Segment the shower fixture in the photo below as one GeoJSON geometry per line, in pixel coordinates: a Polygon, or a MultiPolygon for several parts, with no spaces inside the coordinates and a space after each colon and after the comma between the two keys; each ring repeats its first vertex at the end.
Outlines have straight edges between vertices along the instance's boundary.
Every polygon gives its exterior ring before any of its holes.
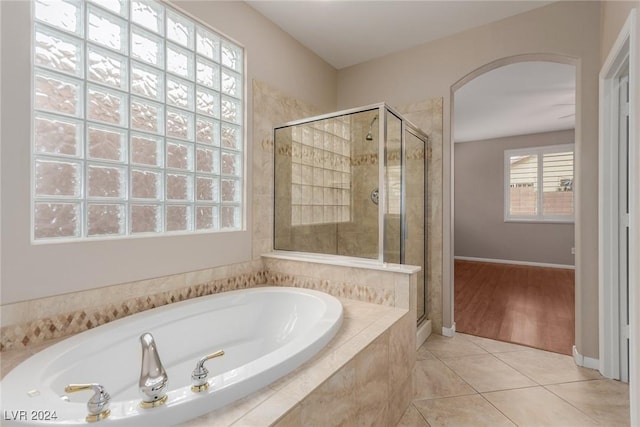
{"type": "Polygon", "coordinates": [[[372,120],[370,124],[369,131],[366,136],[365,138],[367,141],[371,141],[373,140],[372,129],[374,123],[377,119],[378,118],[376,114],[372,120]]]}

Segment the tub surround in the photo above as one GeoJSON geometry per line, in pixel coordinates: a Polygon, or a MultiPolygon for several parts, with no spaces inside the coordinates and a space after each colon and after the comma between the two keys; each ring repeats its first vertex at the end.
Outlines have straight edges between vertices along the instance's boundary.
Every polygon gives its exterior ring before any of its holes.
{"type": "Polygon", "coordinates": [[[327,414],[331,412],[331,420],[336,425],[356,425],[363,420],[365,425],[391,426],[397,423],[410,402],[412,394],[411,368],[415,362],[414,340],[416,331],[411,332],[412,319],[406,310],[342,299],[344,310],[343,327],[326,350],[281,380],[236,404],[208,414],[184,425],[189,426],[220,425],[247,426],[265,425],[274,426],[322,426],[327,424],[327,414]],[[398,370],[393,366],[406,364],[406,369],[398,370]]]}
{"type": "Polygon", "coordinates": [[[416,311],[417,283],[417,276],[420,271],[419,267],[405,265],[382,263],[376,261],[337,256],[326,256],[279,251],[262,255],[268,282],[273,284],[299,287],[323,291],[335,296],[406,309],[415,315],[416,311]]]}
{"type": "Polygon", "coordinates": [[[28,357],[69,335],[97,326],[125,315],[188,298],[268,283],[280,286],[292,286],[320,290],[338,297],[344,306],[343,324],[338,334],[321,353],[289,375],[242,400],[192,421],[186,425],[223,425],[250,426],[257,425],[297,426],[324,425],[329,408],[337,423],[341,421],[348,425],[362,419],[371,421],[371,425],[396,425],[412,398],[411,372],[415,363],[416,336],[415,311],[418,268],[399,265],[382,265],[369,261],[355,262],[346,259],[326,260],[314,255],[305,259],[298,254],[270,253],[263,256],[261,261],[110,287],[83,293],[15,304],[3,307],[3,321],[10,319],[24,322],[2,327],[3,350],[0,354],[2,376],[28,357]],[[29,313],[46,312],[46,318],[30,319],[29,313]],[[74,311],[74,307],[88,307],[74,311]]]}
{"type": "MultiPolygon", "coordinates": [[[[288,287],[256,287],[189,300],[140,313],[69,338],[31,358],[3,378],[2,387],[6,395],[3,403],[5,412],[20,410],[48,410],[56,412],[58,424],[74,425],[83,420],[87,413],[87,396],[73,396],[65,403],[59,398],[66,385],[77,381],[101,383],[111,395],[111,413],[108,424],[125,425],[179,424],[236,401],[281,379],[323,350],[340,329],[343,316],[342,304],[334,297],[322,292],[288,287]],[[140,344],[138,339],[142,331],[148,331],[155,336],[162,359],[154,363],[168,376],[167,405],[155,410],[140,409],[140,395],[144,402],[156,401],[164,396],[164,390],[142,388],[142,377],[146,371],[143,352],[143,371],[140,373],[140,344]],[[211,386],[205,393],[193,393],[193,366],[202,355],[211,353],[212,349],[223,349],[223,357],[209,364],[211,386]],[[225,324],[234,324],[233,328],[219,327],[225,324]],[[39,390],[32,396],[31,390],[39,390]]],[[[151,366],[149,388],[157,384],[155,367],[151,366]]],[[[144,334],[143,338],[153,341],[151,334],[144,334]]]]}
{"type": "MultiPolygon", "coordinates": [[[[423,272],[416,266],[386,263],[381,263],[377,261],[350,257],[281,251],[274,251],[263,255],[263,260],[268,282],[274,285],[299,287],[323,291],[337,297],[406,309],[416,318],[417,300],[419,293],[418,279],[423,272]]],[[[417,349],[428,338],[432,331],[432,322],[430,318],[423,321],[416,330],[415,322],[412,330],[416,333],[415,345],[417,349]]]]}
{"type": "Polygon", "coordinates": [[[338,297],[402,308],[415,310],[417,279],[419,268],[344,257],[327,257],[278,251],[264,255],[262,260],[112,286],[76,293],[4,305],[0,314],[2,321],[0,341],[0,354],[6,351],[24,349],[55,339],[67,337],[123,317],[167,304],[201,296],[262,285],[267,282],[279,286],[292,286],[322,291],[338,297]]]}
{"type": "Polygon", "coordinates": [[[363,269],[376,270],[384,272],[407,274],[409,275],[420,271],[420,267],[411,265],[382,262],[377,260],[337,255],[331,255],[327,256],[322,254],[310,253],[303,252],[274,250],[274,251],[261,255],[263,259],[276,259],[292,261],[306,262],[314,264],[321,264],[339,267],[347,267],[355,269],[363,269]]]}
{"type": "Polygon", "coordinates": [[[210,294],[252,287],[266,282],[262,263],[257,261],[162,277],[73,293],[4,305],[1,307],[0,354],[8,350],[16,350],[28,348],[50,340],[64,338],[126,316],[175,302],[210,294]]]}
{"type": "MultiPolygon", "coordinates": [[[[322,352],[288,375],[257,392],[237,402],[185,423],[186,426],[221,425],[247,426],[264,425],[287,426],[326,425],[326,414],[329,409],[335,421],[350,425],[362,420],[367,420],[367,425],[387,426],[396,424],[412,400],[412,385],[411,372],[416,359],[415,344],[415,322],[409,310],[341,298],[344,310],[343,327],[322,352]]],[[[49,342],[25,350],[0,353],[2,357],[2,376],[36,350],[40,350],[53,343],[49,342]]]]}

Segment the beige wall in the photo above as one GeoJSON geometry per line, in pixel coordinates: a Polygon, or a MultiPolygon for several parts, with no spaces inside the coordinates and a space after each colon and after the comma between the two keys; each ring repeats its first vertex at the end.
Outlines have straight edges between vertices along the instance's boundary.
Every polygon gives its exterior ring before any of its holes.
{"type": "Polygon", "coordinates": [[[392,105],[405,104],[428,98],[444,97],[444,135],[443,158],[444,177],[443,220],[443,305],[444,327],[451,327],[453,318],[452,257],[451,215],[452,203],[452,152],[450,140],[452,87],[468,74],[490,62],[517,55],[534,54],[560,55],[577,67],[577,95],[576,118],[577,165],[576,180],[581,183],[576,198],[579,211],[576,221],[576,345],[582,355],[598,358],[598,318],[592,314],[598,309],[597,266],[597,194],[597,142],[598,74],[600,66],[600,4],[596,2],[558,2],[553,4],[494,23],[346,69],[340,71],[338,78],[338,107],[342,108],[384,100],[392,105]]]}
{"type": "Polygon", "coordinates": [[[568,265],[574,265],[574,256],[570,253],[574,243],[574,223],[521,223],[504,221],[504,150],[573,143],[574,131],[564,131],[493,139],[455,144],[455,244],[455,256],[471,257],[568,265]]]}
{"type": "Polygon", "coordinates": [[[633,8],[640,10],[640,1],[603,1],[601,4],[601,24],[600,28],[601,34],[601,44],[600,49],[602,62],[604,62],[621,29],[633,8]]]}
{"type": "MultiPolygon", "coordinates": [[[[2,304],[83,290],[132,281],[247,261],[253,259],[252,246],[256,246],[252,231],[256,226],[252,223],[253,167],[247,167],[247,231],[172,237],[158,237],[95,241],[82,243],[30,244],[29,158],[30,102],[30,3],[25,1],[2,1],[2,50],[2,151],[2,199],[1,298],[2,304]]],[[[247,56],[247,165],[252,165],[253,121],[259,120],[260,110],[255,115],[251,107],[253,98],[251,80],[263,80],[293,96],[316,105],[323,111],[334,110],[336,102],[336,70],[242,2],[195,2],[179,1],[175,4],[244,46],[247,56]]],[[[262,250],[267,246],[259,241],[262,250]]]]}

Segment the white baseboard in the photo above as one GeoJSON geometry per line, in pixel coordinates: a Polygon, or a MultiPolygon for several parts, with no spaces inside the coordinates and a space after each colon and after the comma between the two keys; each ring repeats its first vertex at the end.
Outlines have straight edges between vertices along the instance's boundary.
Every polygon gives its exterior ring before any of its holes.
{"type": "Polygon", "coordinates": [[[432,330],[432,323],[430,319],[423,322],[418,328],[416,334],[416,350],[424,343],[431,334],[432,330]]]}
{"type": "Polygon", "coordinates": [[[590,358],[582,355],[578,352],[576,347],[574,344],[573,349],[573,357],[576,365],[587,368],[592,369],[598,370],[600,366],[599,363],[599,359],[590,358]]]}
{"type": "Polygon", "coordinates": [[[473,257],[455,256],[454,259],[459,260],[472,261],[492,263],[507,264],[521,265],[541,267],[555,268],[566,269],[575,269],[575,266],[571,265],[556,264],[548,263],[543,263],[524,261],[504,260],[473,257]]]}
{"type": "Polygon", "coordinates": [[[442,334],[443,336],[452,337],[454,336],[456,331],[456,328],[455,321],[450,328],[444,327],[443,325],[442,330],[442,334]]]}

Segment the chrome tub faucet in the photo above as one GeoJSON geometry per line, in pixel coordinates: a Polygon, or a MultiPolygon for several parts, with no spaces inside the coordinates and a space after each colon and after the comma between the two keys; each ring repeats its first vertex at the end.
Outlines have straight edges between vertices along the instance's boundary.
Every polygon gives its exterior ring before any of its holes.
{"type": "Polygon", "coordinates": [[[161,362],[153,336],[148,332],[140,335],[140,340],[142,348],[142,356],[141,369],[139,381],[139,391],[142,398],[140,405],[143,408],[151,408],[159,406],[165,403],[167,399],[168,377],[166,372],[161,362]]]}

